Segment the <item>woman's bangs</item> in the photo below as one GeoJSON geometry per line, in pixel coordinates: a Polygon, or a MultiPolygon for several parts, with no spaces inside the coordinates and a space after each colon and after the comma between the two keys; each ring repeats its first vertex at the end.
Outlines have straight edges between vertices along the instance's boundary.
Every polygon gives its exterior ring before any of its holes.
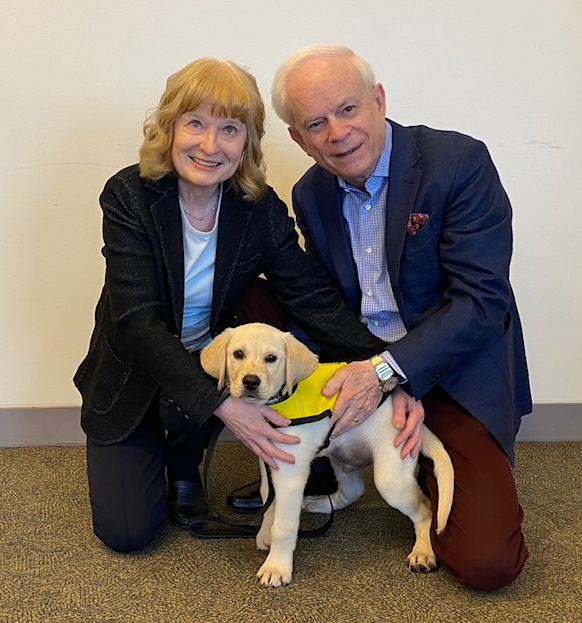
{"type": "Polygon", "coordinates": [[[209,98],[211,105],[211,113],[216,116],[237,119],[248,126],[248,120],[252,103],[246,90],[239,88],[240,89],[231,88],[226,85],[219,85],[215,92],[209,98]]]}

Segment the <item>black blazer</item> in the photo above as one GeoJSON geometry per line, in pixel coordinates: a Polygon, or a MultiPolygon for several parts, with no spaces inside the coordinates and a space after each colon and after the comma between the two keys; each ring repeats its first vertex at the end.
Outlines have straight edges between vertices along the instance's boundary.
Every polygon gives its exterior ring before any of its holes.
{"type": "MultiPolygon", "coordinates": [[[[481,142],[459,133],[433,130],[424,126],[404,127],[391,121],[393,145],[389,171],[386,217],[386,262],[399,311],[408,332],[404,338],[391,345],[389,350],[407,375],[414,395],[420,399],[437,383],[488,428],[511,459],[521,416],[531,411],[531,401],[521,325],[509,279],[509,267],[512,251],[511,207],[485,145],[481,142]],[[410,215],[428,215],[426,224],[417,232],[407,227],[410,215]]],[[[316,165],[307,172],[293,189],[293,206],[312,263],[322,276],[338,288],[353,312],[360,313],[361,293],[336,177],[316,165]]]]}
{"type": "MultiPolygon", "coordinates": [[[[96,310],[95,323],[88,354],[75,374],[74,381],[83,398],[81,424],[88,437],[97,443],[110,444],[123,439],[134,430],[158,392],[178,405],[185,415],[202,424],[225,398],[216,391],[216,381],[203,372],[197,354],[187,353],[180,340],[184,297],[184,273],[182,227],[176,177],[167,176],[156,182],[140,179],[138,167],[134,165],[119,172],[108,181],[100,198],[103,215],[104,254],[106,261],[105,283],[96,310]]],[[[258,201],[245,201],[232,190],[225,188],[220,213],[210,329],[213,336],[236,323],[235,305],[259,275],[266,276],[277,299],[288,313],[321,345],[330,358],[350,360],[368,357],[384,348],[384,344],[368,332],[333,289],[325,286],[312,269],[298,243],[294,224],[285,205],[269,187],[258,201]]]]}

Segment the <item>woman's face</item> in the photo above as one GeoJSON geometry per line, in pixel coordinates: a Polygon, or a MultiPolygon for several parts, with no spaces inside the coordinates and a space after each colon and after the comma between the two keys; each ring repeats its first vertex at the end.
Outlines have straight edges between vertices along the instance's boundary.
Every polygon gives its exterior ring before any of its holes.
{"type": "Polygon", "coordinates": [[[174,138],[172,146],[172,159],[175,170],[181,182],[197,187],[214,187],[219,183],[227,180],[233,176],[240,163],[246,142],[247,128],[240,120],[211,115],[211,104],[204,102],[198,107],[179,116],[174,123],[174,138]]]}

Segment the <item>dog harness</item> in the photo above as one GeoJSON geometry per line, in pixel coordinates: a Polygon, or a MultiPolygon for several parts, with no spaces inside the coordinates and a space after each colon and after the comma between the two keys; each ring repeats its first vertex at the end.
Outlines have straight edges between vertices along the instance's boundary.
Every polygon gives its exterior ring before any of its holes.
{"type": "Polygon", "coordinates": [[[319,364],[315,371],[307,378],[299,382],[290,396],[280,402],[268,405],[273,409],[291,420],[291,425],[299,425],[320,420],[332,416],[332,410],[338,397],[337,393],[330,397],[326,397],[321,394],[322,389],[335,372],[347,364],[343,363],[329,363],[319,364]]]}
{"type": "MultiPolygon", "coordinates": [[[[333,364],[319,364],[315,372],[304,380],[299,382],[291,395],[269,406],[291,420],[291,425],[298,425],[317,421],[331,416],[337,398],[337,394],[329,398],[323,396],[320,391],[337,370],[346,365],[346,363],[337,363],[333,364]]],[[[214,431],[208,445],[204,463],[202,484],[210,514],[194,517],[187,526],[191,533],[200,538],[213,538],[256,537],[258,526],[248,523],[262,516],[274,499],[275,493],[270,477],[270,470],[267,469],[269,484],[268,498],[262,508],[250,518],[238,520],[224,516],[212,509],[208,493],[208,479],[211,461],[218,437],[224,425],[221,421],[214,431]]],[[[332,505],[332,511],[325,524],[314,529],[299,530],[299,537],[310,538],[324,534],[332,524],[334,515],[332,505]]],[[[330,429],[326,439],[318,452],[328,445],[332,429],[330,429]]]]}

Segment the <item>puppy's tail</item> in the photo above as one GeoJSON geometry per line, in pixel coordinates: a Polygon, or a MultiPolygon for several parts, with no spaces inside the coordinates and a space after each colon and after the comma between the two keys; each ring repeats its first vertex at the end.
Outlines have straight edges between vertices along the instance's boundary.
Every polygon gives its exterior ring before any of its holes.
{"type": "Polygon", "coordinates": [[[451,509],[453,500],[454,488],[454,470],[451,460],[442,443],[425,425],[424,427],[424,438],[422,448],[422,453],[433,461],[434,465],[434,471],[438,486],[438,499],[437,522],[436,533],[441,534],[446,526],[451,509]]]}

